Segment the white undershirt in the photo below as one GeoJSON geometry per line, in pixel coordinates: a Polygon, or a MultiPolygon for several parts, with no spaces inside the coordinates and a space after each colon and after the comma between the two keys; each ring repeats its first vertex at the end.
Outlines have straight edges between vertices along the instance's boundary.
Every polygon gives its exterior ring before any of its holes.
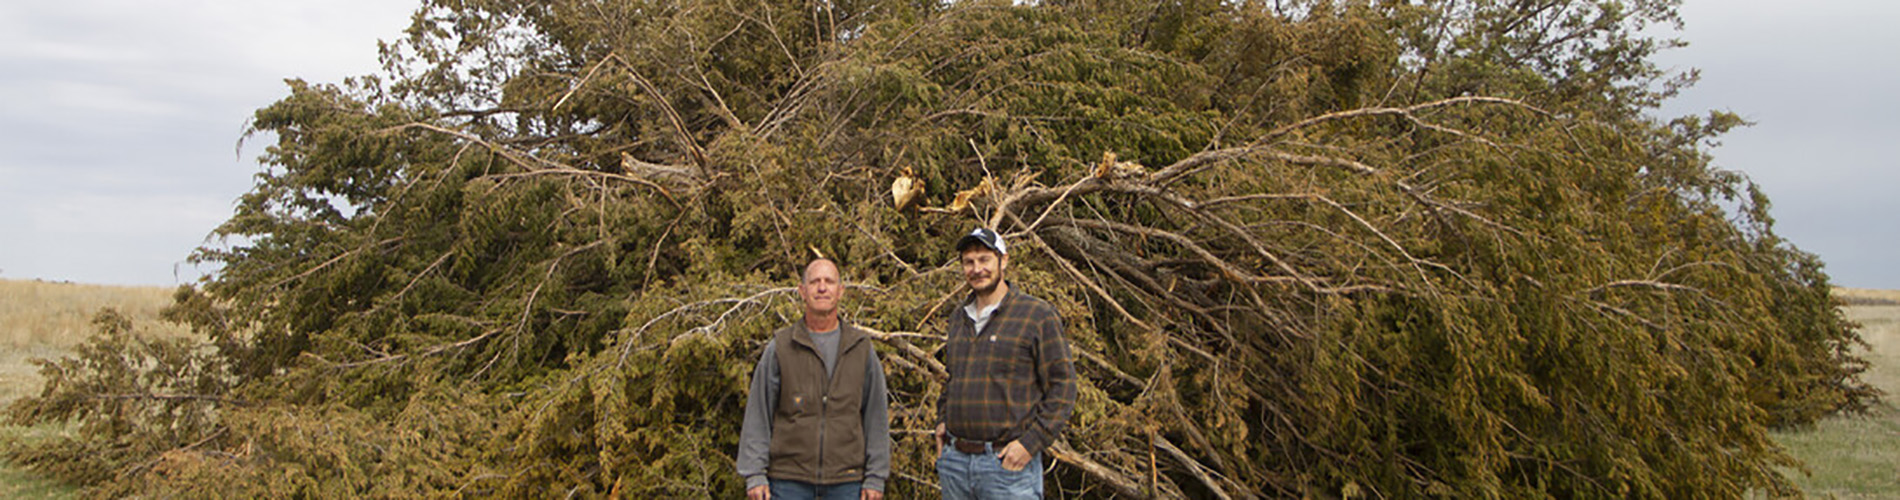
{"type": "Polygon", "coordinates": [[[964,311],[974,322],[974,333],[981,333],[995,311],[1000,304],[1000,301],[985,307],[980,307],[974,301],[964,307],[964,311]]]}

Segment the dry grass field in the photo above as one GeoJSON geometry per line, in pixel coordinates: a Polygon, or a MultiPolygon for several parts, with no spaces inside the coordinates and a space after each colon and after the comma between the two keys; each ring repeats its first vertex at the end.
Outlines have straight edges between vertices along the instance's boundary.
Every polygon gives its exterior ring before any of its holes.
{"type": "Polygon", "coordinates": [[[158,312],[171,301],[172,289],[159,287],[122,287],[34,281],[0,280],[0,405],[39,388],[37,369],[27,361],[34,357],[55,358],[82,342],[93,332],[92,319],[101,308],[111,307],[132,318],[140,331],[166,335],[186,334],[184,329],[157,321],[158,312]]]}
{"type": "MultiPolygon", "coordinates": [[[[91,320],[102,307],[111,307],[134,319],[135,329],[162,335],[185,335],[184,329],[157,321],[158,312],[170,302],[172,289],[159,287],[126,287],[12,280],[0,280],[0,407],[22,396],[36,392],[40,386],[40,377],[31,358],[57,358],[85,340],[93,331],[91,320]]],[[[0,498],[67,498],[72,496],[73,487],[52,482],[6,464],[0,464],[0,498]]],[[[46,428],[25,428],[0,426],[0,437],[34,440],[61,430],[46,428]]]]}
{"type": "MultiPolygon", "coordinates": [[[[1879,405],[1866,415],[1841,416],[1821,422],[1813,428],[1775,433],[1776,439],[1807,464],[1808,472],[1788,471],[1811,497],[1849,499],[1900,499],[1900,409],[1890,399],[1900,397],[1900,291],[1839,289],[1841,296],[1849,301],[1847,316],[1862,325],[1861,333],[1871,347],[1864,355],[1873,365],[1865,379],[1888,392],[1890,401],[1879,405]]],[[[28,281],[0,280],[0,405],[38,390],[40,378],[28,359],[58,357],[92,333],[91,318],[102,307],[113,307],[133,318],[138,331],[169,335],[187,335],[182,329],[156,321],[158,311],[169,302],[171,289],[154,287],[116,287],[28,281]]],[[[29,472],[0,463],[0,498],[70,498],[74,488],[42,479],[29,472]]],[[[0,427],[0,436],[34,440],[65,431],[55,428],[0,427]]]]}
{"type": "Polygon", "coordinates": [[[1866,415],[1839,416],[1818,423],[1814,428],[1774,433],[1776,439],[1807,464],[1808,474],[1789,471],[1799,484],[1814,498],[1863,499],[1900,499],[1900,408],[1895,402],[1900,396],[1900,290],[1837,289],[1837,293],[1850,302],[1845,311],[1849,319],[1861,325],[1860,332],[1871,348],[1862,355],[1872,364],[1864,379],[1886,392],[1886,401],[1877,405],[1866,415]]]}

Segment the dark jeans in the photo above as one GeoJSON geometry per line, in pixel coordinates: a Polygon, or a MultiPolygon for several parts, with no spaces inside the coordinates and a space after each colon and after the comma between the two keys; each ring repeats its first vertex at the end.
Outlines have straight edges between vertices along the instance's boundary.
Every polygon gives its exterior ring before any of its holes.
{"type": "Polygon", "coordinates": [[[860,499],[861,482],[855,482],[827,485],[820,485],[790,480],[769,479],[769,487],[772,500],[856,500],[860,499]]]}

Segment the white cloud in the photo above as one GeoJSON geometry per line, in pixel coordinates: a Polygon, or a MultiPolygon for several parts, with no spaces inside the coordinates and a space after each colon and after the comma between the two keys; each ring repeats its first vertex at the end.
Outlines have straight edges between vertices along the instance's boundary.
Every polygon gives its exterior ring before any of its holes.
{"type": "Polygon", "coordinates": [[[1,39],[6,43],[0,43],[0,58],[13,60],[68,61],[96,64],[113,64],[138,61],[144,58],[147,51],[128,46],[110,46],[69,41],[29,38],[34,33],[30,31],[18,30],[7,30],[10,34],[1,39]]]}
{"type": "Polygon", "coordinates": [[[68,194],[44,197],[27,210],[31,232],[42,236],[63,235],[172,236],[197,232],[200,238],[225,218],[230,209],[229,204],[192,196],[165,194],[148,194],[129,196],[94,194],[68,194]]]}
{"type": "Polygon", "coordinates": [[[100,113],[146,115],[157,118],[189,112],[179,103],[129,86],[106,83],[78,81],[46,82],[35,94],[45,96],[44,107],[55,109],[60,113],[72,113],[83,114],[100,113]]]}

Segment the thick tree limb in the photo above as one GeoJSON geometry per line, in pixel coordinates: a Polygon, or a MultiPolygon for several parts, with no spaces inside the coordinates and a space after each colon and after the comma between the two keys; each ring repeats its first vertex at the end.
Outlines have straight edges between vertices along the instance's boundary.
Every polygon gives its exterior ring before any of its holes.
{"type": "Polygon", "coordinates": [[[886,332],[863,325],[852,325],[857,329],[871,336],[876,340],[883,342],[896,348],[908,355],[921,361],[929,368],[930,374],[941,380],[948,377],[946,367],[933,356],[905,340],[904,336],[909,335],[923,336],[923,335],[910,332],[886,332]]]}
{"type": "MultiPolygon", "coordinates": [[[[451,136],[481,145],[527,171],[520,173],[491,175],[500,179],[554,175],[596,177],[624,181],[645,186],[659,193],[675,206],[679,206],[680,202],[665,188],[650,180],[634,176],[594,170],[581,169],[544,159],[538,156],[518,151],[511,147],[493,142],[465,132],[422,122],[416,122],[384,130],[385,132],[402,130],[412,128],[427,130],[451,136]]],[[[666,167],[673,170],[678,167],[666,167]]]]}
{"type": "Polygon", "coordinates": [[[228,398],[222,396],[193,394],[96,394],[89,397],[93,399],[104,400],[141,400],[164,401],[203,401],[241,406],[246,406],[250,404],[248,401],[228,398]]]}
{"type": "Polygon", "coordinates": [[[704,150],[687,130],[684,120],[665,95],[639,72],[631,63],[622,58],[616,53],[611,53],[604,60],[616,61],[642,90],[658,103],[669,122],[673,127],[682,148],[686,149],[693,162],[703,174],[711,170],[710,161],[704,150]]]}
{"type": "Polygon", "coordinates": [[[1046,449],[1052,458],[1075,467],[1086,475],[1101,481],[1109,486],[1122,496],[1132,498],[1184,498],[1184,495],[1170,484],[1164,483],[1157,485],[1159,492],[1154,492],[1142,486],[1143,481],[1118,472],[1111,468],[1093,460],[1071,448],[1066,441],[1056,441],[1046,449]]]}
{"type": "MultiPolygon", "coordinates": [[[[1233,500],[1233,496],[1227,493],[1226,488],[1222,486],[1226,481],[1213,477],[1210,472],[1209,468],[1190,457],[1166,438],[1158,435],[1152,435],[1151,440],[1152,445],[1165,452],[1171,458],[1181,465],[1188,473],[1199,481],[1217,497],[1223,500],[1233,500]]],[[[1251,494],[1242,498],[1252,498],[1251,494]]]]}
{"type": "MultiPolygon", "coordinates": [[[[1475,103],[1508,105],[1532,111],[1545,116],[1552,116],[1549,112],[1513,99],[1483,96],[1462,96],[1446,99],[1438,100],[1402,108],[1380,107],[1361,108],[1336,112],[1313,117],[1279,127],[1263,135],[1254,141],[1253,145],[1271,144],[1294,131],[1311,127],[1322,123],[1371,116],[1401,116],[1416,123],[1424,123],[1413,115],[1417,112],[1442,107],[1460,104],[1475,103]]],[[[1457,133],[1461,136],[1469,136],[1463,133],[1457,133]]]]}

